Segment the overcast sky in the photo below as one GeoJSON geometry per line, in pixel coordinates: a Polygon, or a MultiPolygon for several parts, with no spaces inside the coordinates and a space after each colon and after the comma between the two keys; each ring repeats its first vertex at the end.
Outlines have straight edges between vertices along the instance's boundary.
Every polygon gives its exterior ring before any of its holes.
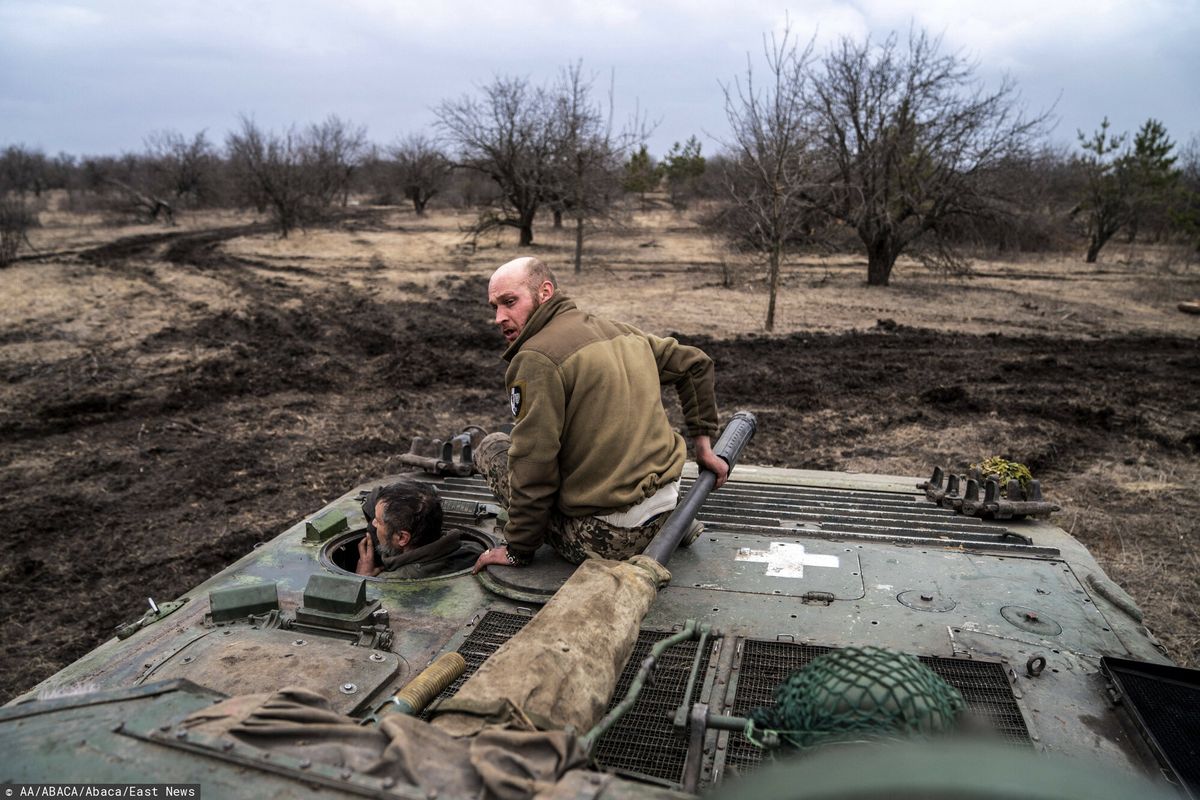
{"type": "Polygon", "coordinates": [[[387,144],[403,133],[432,130],[434,106],[505,73],[548,83],[563,66],[580,59],[603,94],[613,77],[618,121],[638,107],[659,123],[649,143],[658,157],[675,141],[699,134],[708,154],[726,131],[721,85],[746,70],[747,53],[761,64],[763,33],[782,29],[786,17],[804,40],[815,34],[819,51],[842,35],[879,38],[914,25],[943,36],[943,48],[977,60],[980,76],[993,85],[1006,73],[1016,80],[1031,111],[1056,106],[1055,141],[1074,143],[1076,129],[1093,130],[1106,114],[1116,130],[1133,130],[1149,117],[1160,119],[1178,144],[1200,133],[1200,0],[798,0],[792,3],[745,0],[308,0],[241,2],[228,0],[0,0],[0,144],[23,143],[52,153],[107,154],[141,150],[147,133],[168,128],[190,135],[203,129],[218,143],[243,112],[269,128],[311,122],[333,113],[366,126],[371,140],[387,144]]]}

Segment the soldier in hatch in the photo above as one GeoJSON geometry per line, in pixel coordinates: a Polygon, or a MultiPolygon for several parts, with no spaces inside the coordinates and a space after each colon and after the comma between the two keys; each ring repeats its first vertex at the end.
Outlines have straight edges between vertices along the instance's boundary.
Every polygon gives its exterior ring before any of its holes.
{"type": "Polygon", "coordinates": [[[356,574],[373,577],[385,572],[394,577],[414,579],[446,574],[467,568],[478,556],[481,548],[467,546],[456,532],[444,533],[442,528],[443,512],[436,490],[430,485],[412,481],[403,481],[373,490],[363,501],[362,508],[368,522],[368,533],[359,541],[356,574]]]}

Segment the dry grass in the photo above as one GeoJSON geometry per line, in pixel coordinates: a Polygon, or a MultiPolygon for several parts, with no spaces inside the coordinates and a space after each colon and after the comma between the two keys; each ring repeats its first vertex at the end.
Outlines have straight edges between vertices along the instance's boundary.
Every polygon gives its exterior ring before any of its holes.
{"type": "MultiPolygon", "coordinates": [[[[971,277],[942,277],[905,258],[898,263],[889,288],[865,285],[866,261],[858,255],[803,256],[784,266],[775,332],[863,330],[886,318],[904,325],[962,332],[1077,336],[1130,334],[1195,335],[1200,332],[1200,318],[1177,312],[1176,303],[1200,294],[1200,272],[1170,272],[1155,266],[1170,254],[1149,250],[1132,263],[1128,252],[1114,247],[1097,265],[1086,265],[1078,255],[1054,255],[1037,259],[976,261],[971,277]]],[[[728,336],[761,332],[766,309],[764,268],[750,256],[731,254],[699,228],[692,216],[664,210],[636,214],[625,229],[596,233],[587,242],[582,274],[572,273],[573,231],[540,226],[531,252],[551,264],[567,292],[587,299],[588,308],[655,330],[728,336]],[[733,276],[733,291],[718,291],[726,267],[733,276]]],[[[369,230],[341,229],[296,233],[284,241],[268,233],[227,243],[227,251],[266,266],[298,265],[321,281],[331,276],[352,286],[371,286],[386,300],[410,298],[450,274],[485,274],[518,253],[513,232],[485,238],[472,251],[462,231],[473,217],[465,212],[435,212],[422,219],[398,209],[380,211],[378,225],[369,230]]],[[[291,273],[290,280],[304,281],[303,274],[291,273]]]]}

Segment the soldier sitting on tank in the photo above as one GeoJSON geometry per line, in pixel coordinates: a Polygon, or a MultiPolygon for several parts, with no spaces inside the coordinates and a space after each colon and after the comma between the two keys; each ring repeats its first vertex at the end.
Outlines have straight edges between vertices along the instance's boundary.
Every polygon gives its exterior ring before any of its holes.
{"type": "MultiPolygon", "coordinates": [[[[624,559],[644,551],[677,504],[686,451],[685,439],[673,430],[661,400],[661,386],[675,385],[693,442],[697,464],[715,473],[718,488],[728,476],[728,464],[713,452],[710,440],[718,428],[713,362],[702,350],[583,312],[561,291],[551,270],[539,259],[523,256],[496,269],[489,282],[488,301],[495,313],[494,322],[509,345],[502,357],[507,361],[506,384],[514,421],[511,434],[489,433],[473,451],[475,464],[508,512],[505,545],[486,551],[475,564],[476,572],[490,565],[522,566],[531,563],[535,551],[546,541],[567,561],[577,564],[590,557],[624,559]]],[[[699,534],[703,525],[696,523],[680,544],[686,546],[699,534]]]]}
{"type": "Polygon", "coordinates": [[[462,539],[457,532],[444,532],[442,527],[443,515],[440,499],[432,486],[413,481],[402,481],[375,489],[363,500],[362,508],[368,523],[368,531],[358,543],[357,574],[370,577],[386,572],[391,577],[414,579],[446,574],[464,569],[472,565],[483,548],[462,539]]]}

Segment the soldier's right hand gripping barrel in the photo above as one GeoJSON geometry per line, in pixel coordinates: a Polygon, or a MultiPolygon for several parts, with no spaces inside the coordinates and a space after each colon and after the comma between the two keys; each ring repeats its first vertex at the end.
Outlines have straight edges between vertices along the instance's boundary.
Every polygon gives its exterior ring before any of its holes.
{"type": "MultiPolygon", "coordinates": [[[[644,554],[664,565],[673,553],[715,484],[716,475],[708,470],[701,470],[691,488],[659,532],[644,550],[644,554]]],[[[743,449],[754,435],[757,425],[754,415],[747,411],[737,411],[729,421],[713,449],[715,454],[723,459],[729,466],[731,473],[743,449]]]]}

